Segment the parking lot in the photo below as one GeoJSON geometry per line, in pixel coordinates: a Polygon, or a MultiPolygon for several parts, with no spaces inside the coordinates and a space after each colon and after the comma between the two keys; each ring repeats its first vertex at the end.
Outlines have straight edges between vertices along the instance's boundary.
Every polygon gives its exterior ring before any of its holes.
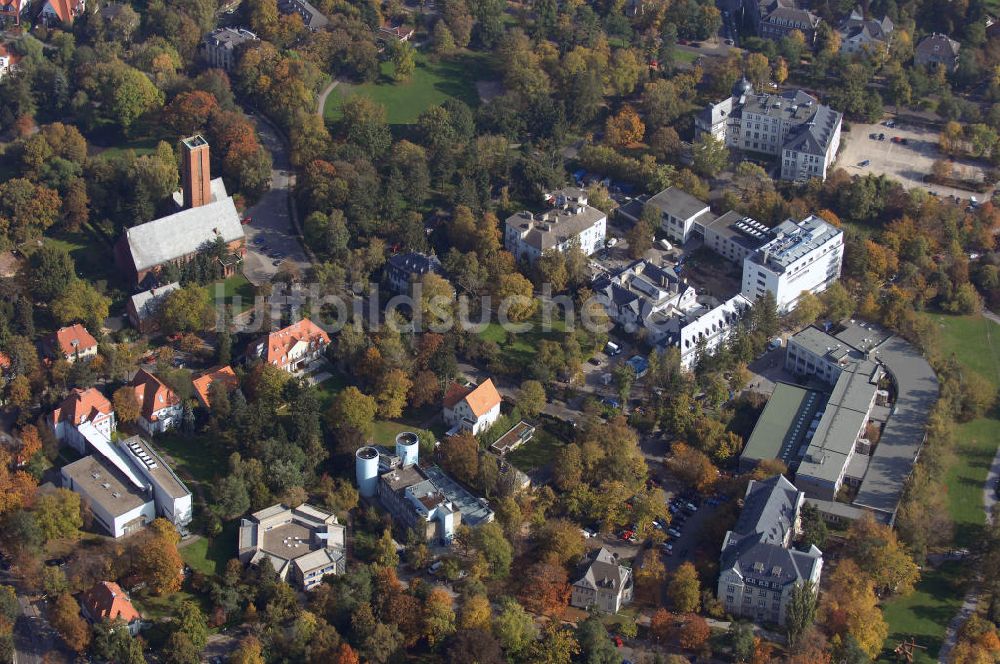
{"type": "MultiPolygon", "coordinates": [[[[930,128],[901,124],[891,127],[880,124],[852,123],[850,131],[843,134],[844,146],[835,165],[843,168],[852,175],[884,174],[900,182],[905,189],[920,188],[934,192],[940,196],[954,196],[965,199],[974,194],[981,200],[988,200],[990,193],[979,194],[965,190],[925,183],[923,178],[930,174],[933,162],[944,157],[938,148],[939,132],[930,128]],[[884,141],[870,138],[871,134],[884,134],[884,141]],[[893,141],[894,138],[905,140],[905,144],[893,141]]],[[[955,159],[956,168],[964,169],[969,176],[981,179],[983,175],[982,165],[968,160],[955,159]]]]}

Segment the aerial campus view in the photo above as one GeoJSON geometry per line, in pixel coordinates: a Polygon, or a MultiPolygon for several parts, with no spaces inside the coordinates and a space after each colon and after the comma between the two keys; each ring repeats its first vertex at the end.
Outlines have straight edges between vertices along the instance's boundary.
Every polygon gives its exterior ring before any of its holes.
{"type": "Polygon", "coordinates": [[[751,0],[0,0],[0,663],[675,664],[986,664],[1000,661],[1000,94],[1000,6],[998,2],[751,0]]]}

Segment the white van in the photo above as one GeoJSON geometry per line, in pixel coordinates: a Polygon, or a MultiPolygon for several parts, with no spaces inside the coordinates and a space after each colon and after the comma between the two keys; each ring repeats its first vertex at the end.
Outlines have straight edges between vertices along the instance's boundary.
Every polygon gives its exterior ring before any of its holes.
{"type": "Polygon", "coordinates": [[[621,353],[621,347],[616,343],[612,341],[608,341],[604,349],[605,353],[609,356],[615,356],[621,353]]]}
{"type": "Polygon", "coordinates": [[[666,251],[672,251],[673,247],[671,243],[666,239],[660,239],[658,242],[659,246],[666,251]]]}

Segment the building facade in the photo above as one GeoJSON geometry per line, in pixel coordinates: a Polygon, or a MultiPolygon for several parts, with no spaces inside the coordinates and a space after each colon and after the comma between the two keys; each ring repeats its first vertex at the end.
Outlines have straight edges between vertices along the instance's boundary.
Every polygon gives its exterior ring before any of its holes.
{"type": "Polygon", "coordinates": [[[81,595],[80,602],[81,613],[91,622],[112,621],[121,620],[126,624],[129,634],[134,637],[138,634],[142,623],[141,615],[135,608],[129,597],[116,582],[104,581],[98,583],[81,595]]]}
{"type": "Polygon", "coordinates": [[[129,384],[133,390],[140,408],[140,414],[136,424],[149,436],[176,428],[180,423],[183,409],[181,401],[177,395],[156,376],[141,368],[129,384]]]}
{"type": "Polygon", "coordinates": [[[554,207],[549,211],[538,215],[525,211],[513,215],[506,220],[504,234],[505,248],[513,254],[517,260],[533,264],[545,251],[567,252],[575,243],[588,257],[605,245],[607,218],[605,213],[589,205],[586,191],[576,188],[567,188],[551,194],[548,199],[554,207]]]}
{"type": "Polygon", "coordinates": [[[645,204],[659,210],[660,216],[660,227],[672,241],[682,244],[687,242],[698,222],[702,223],[715,218],[708,205],[687,193],[677,188],[672,186],[650,198],[645,204]]]}
{"type": "Polygon", "coordinates": [[[51,357],[64,359],[71,364],[77,360],[89,360],[96,356],[98,351],[98,344],[96,340],[83,325],[78,323],[71,326],[58,329],[47,341],[48,350],[51,357]]]}
{"type": "Polygon", "coordinates": [[[771,156],[779,160],[782,179],[796,180],[814,177],[825,179],[829,168],[835,160],[841,137],[842,114],[818,102],[816,98],[800,90],[789,90],[779,93],[756,93],[748,80],[744,79],[735,84],[731,97],[708,106],[695,117],[696,135],[710,134],[734,149],[771,156]]]}
{"type": "Polygon", "coordinates": [[[888,52],[894,28],[893,22],[886,16],[881,20],[865,19],[860,9],[855,9],[842,24],[839,32],[841,38],[840,53],[845,55],[868,54],[883,54],[888,52]]]}
{"type": "Polygon", "coordinates": [[[960,43],[943,34],[933,33],[920,41],[914,52],[914,63],[918,65],[928,67],[940,65],[947,71],[952,72],[957,69],[959,61],[960,43]]]}
{"type": "Polygon", "coordinates": [[[768,292],[774,295],[779,313],[786,313],[794,309],[802,292],[821,293],[840,278],[843,260],[844,247],[843,232],[817,216],[811,215],[801,221],[786,220],[772,230],[773,239],[743,259],[742,295],[752,302],[768,292]]]}
{"type": "Polygon", "coordinates": [[[574,607],[587,610],[596,610],[609,614],[615,614],[626,604],[632,601],[633,593],[633,585],[632,570],[620,564],[617,555],[602,547],[586,564],[582,576],[573,582],[570,603],[574,607]]]}
{"type": "Polygon", "coordinates": [[[180,289],[180,282],[174,282],[169,284],[140,292],[130,297],[126,304],[126,312],[131,323],[140,333],[147,334],[153,333],[159,329],[159,313],[166,296],[171,292],[180,289]]]}
{"type": "Polygon", "coordinates": [[[501,396],[490,378],[478,385],[468,386],[452,383],[445,394],[443,402],[443,419],[452,429],[450,433],[465,430],[477,435],[491,427],[500,416],[501,396]]]}
{"type": "Polygon", "coordinates": [[[47,421],[57,440],[61,443],[68,445],[81,454],[86,453],[87,441],[80,429],[85,423],[89,423],[102,435],[110,440],[116,428],[116,417],[111,403],[97,388],[90,388],[85,390],[75,389],[51,415],[47,421]]]}
{"type": "Polygon", "coordinates": [[[331,342],[326,332],[310,320],[306,318],[264,337],[249,345],[247,349],[247,360],[259,359],[289,373],[297,373],[306,369],[309,364],[322,358],[326,349],[331,342]]]}
{"type": "Polygon", "coordinates": [[[409,294],[413,284],[419,281],[428,273],[443,274],[444,269],[436,255],[417,252],[408,252],[406,253],[393,255],[388,260],[384,269],[385,282],[389,288],[398,293],[409,294]]]}
{"type": "Polygon", "coordinates": [[[762,38],[779,41],[797,30],[803,34],[807,45],[812,45],[815,40],[816,31],[820,23],[820,18],[807,9],[799,8],[794,0],[766,0],[757,4],[757,10],[759,17],[757,24],[758,35],[762,38]]]}
{"type": "Polygon", "coordinates": [[[798,531],[800,510],[806,497],[780,474],[763,481],[751,480],[744,497],[744,506],[734,528],[726,534],[722,547],[717,597],[723,603],[727,614],[761,623],[784,625],[791,593],[797,587],[809,581],[817,592],[823,567],[822,552],[813,545],[805,552],[792,548],[792,542],[798,531]]]}
{"type": "Polygon", "coordinates": [[[245,44],[252,44],[260,40],[252,31],[241,28],[231,28],[225,27],[214,30],[205,36],[202,42],[202,55],[209,67],[219,68],[228,72],[233,70],[236,64],[236,57],[241,46],[245,44]]]}

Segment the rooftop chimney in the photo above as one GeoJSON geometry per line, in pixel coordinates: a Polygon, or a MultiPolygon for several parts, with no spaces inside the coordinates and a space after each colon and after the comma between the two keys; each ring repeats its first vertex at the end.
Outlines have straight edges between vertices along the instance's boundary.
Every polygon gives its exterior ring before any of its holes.
{"type": "Polygon", "coordinates": [[[205,205],[211,202],[211,197],[209,151],[209,144],[200,134],[181,140],[182,152],[182,188],[184,208],[188,209],[205,205]]]}

